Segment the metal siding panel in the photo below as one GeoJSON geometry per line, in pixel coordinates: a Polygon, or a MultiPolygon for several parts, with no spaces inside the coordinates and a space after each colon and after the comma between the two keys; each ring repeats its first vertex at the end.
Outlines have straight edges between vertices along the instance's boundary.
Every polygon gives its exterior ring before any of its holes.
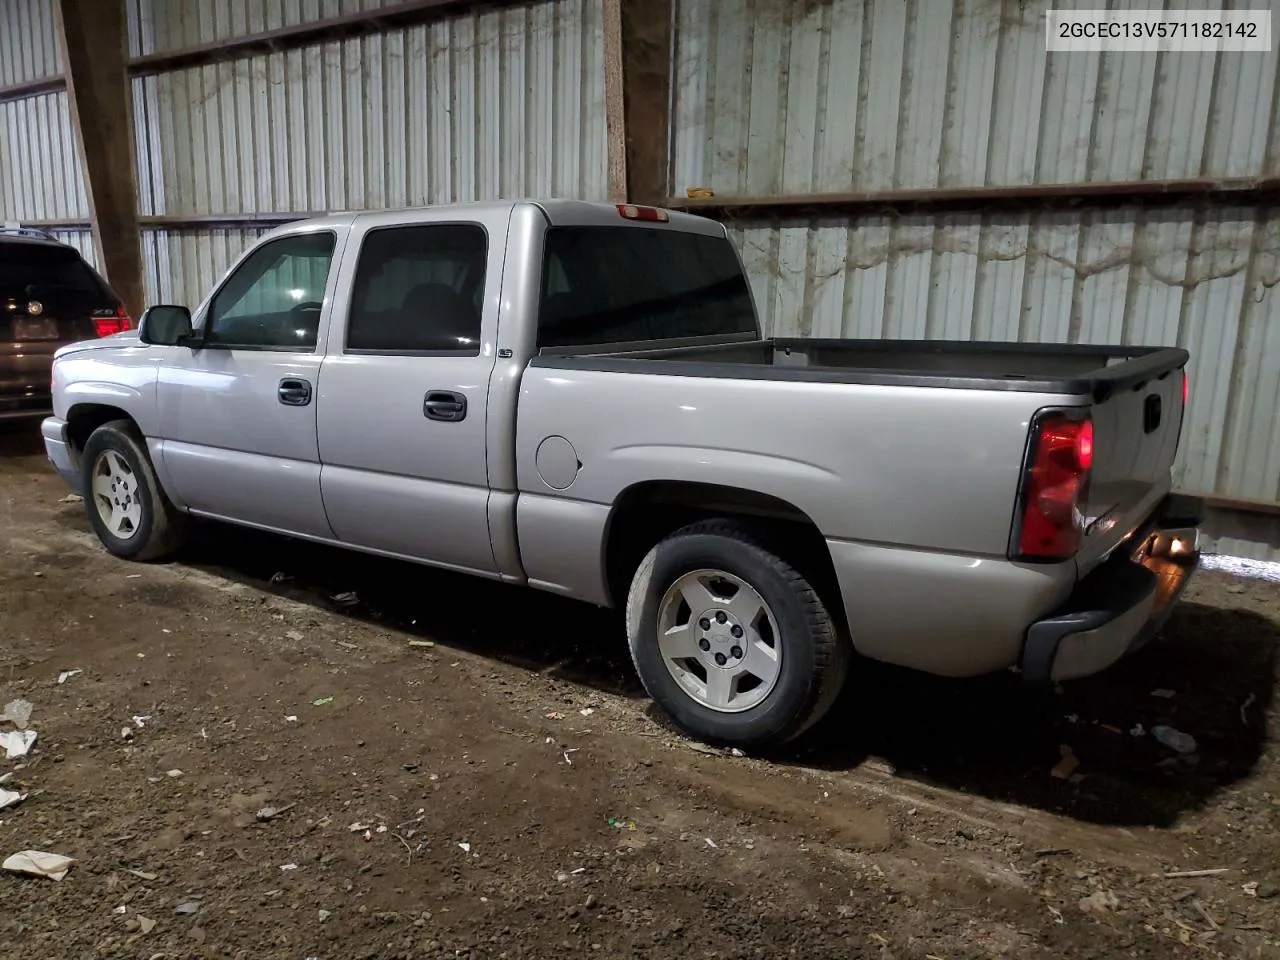
{"type": "Polygon", "coordinates": [[[84,191],[80,161],[70,117],[68,98],[66,92],[57,92],[0,103],[0,221],[88,219],[88,206],[84,191]]]}
{"type": "Polygon", "coordinates": [[[193,46],[229,41],[275,29],[296,26],[317,20],[394,6],[404,0],[264,0],[201,0],[197,3],[189,0],[136,0],[136,7],[131,5],[130,18],[151,25],[150,30],[135,41],[131,33],[131,53],[136,56],[145,53],[165,53],[193,46]]]}
{"type": "Polygon", "coordinates": [[[894,157],[893,185],[938,187],[943,160],[942,153],[944,134],[950,127],[947,121],[949,71],[952,57],[951,41],[952,29],[951,11],[945,6],[932,7],[923,17],[917,0],[907,22],[897,139],[894,157]]]}
{"type": "MultiPolygon", "coordinates": [[[[822,3],[781,3],[776,0],[680,0],[677,31],[674,167],[676,194],[707,186],[723,197],[887,189],[1259,175],[1277,170],[1280,48],[1258,54],[1052,53],[1044,51],[1044,23],[1050,0],[828,0],[822,3]]],[[[1125,0],[1116,7],[1146,9],[1149,0],[1125,0]]]]}
{"type": "Polygon", "coordinates": [[[974,340],[1013,341],[1018,339],[1024,312],[1023,296],[1026,282],[1027,252],[1030,235],[1030,216],[1023,215],[1007,219],[989,218],[983,224],[980,231],[978,261],[976,265],[974,311],[972,327],[974,340]]]}
{"type": "MultiPolygon", "coordinates": [[[[1040,147],[1041,116],[1044,105],[1047,56],[1042,12],[1020,0],[1002,0],[989,142],[990,146],[985,182],[991,184],[1022,185],[1036,182],[1040,147]]],[[[959,118],[952,123],[963,123],[959,118]]]]}
{"type": "Polygon", "coordinates": [[[54,5],[55,0],[0,0],[0,87],[35,81],[59,75],[62,71],[61,48],[57,34],[54,5]]]}
{"type": "MultiPolygon", "coordinates": [[[[166,74],[135,82],[135,103],[142,103],[136,86],[145,82],[155,87],[145,109],[153,111],[152,134],[138,144],[138,170],[145,173],[144,207],[176,215],[359,209],[541,195],[604,199],[607,193],[606,142],[603,89],[603,29],[599,0],[556,0],[460,17],[426,26],[166,74]]],[[[153,24],[154,31],[228,31],[236,6],[215,3],[209,19],[153,24]]],[[[281,13],[286,20],[299,14],[292,6],[281,13]]]]}

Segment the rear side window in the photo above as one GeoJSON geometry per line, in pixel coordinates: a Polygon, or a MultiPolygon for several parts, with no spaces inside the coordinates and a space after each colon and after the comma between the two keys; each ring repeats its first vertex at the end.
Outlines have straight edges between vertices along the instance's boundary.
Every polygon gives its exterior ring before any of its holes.
{"type": "Polygon", "coordinates": [[[553,227],[546,234],[537,347],[565,347],[607,343],[748,333],[757,333],[749,288],[737,257],[726,238],[676,232],[662,228],[600,227],[553,227]]]}
{"type": "Polygon", "coordinates": [[[101,301],[103,306],[114,306],[116,301],[96,274],[74,249],[46,244],[22,242],[0,243],[0,301],[56,300],[62,298],[101,301]]]}
{"type": "Polygon", "coordinates": [[[440,223],[370,230],[362,245],[353,286],[346,344],[347,352],[476,356],[480,349],[483,293],[487,252],[487,235],[480,225],[440,223]]]}

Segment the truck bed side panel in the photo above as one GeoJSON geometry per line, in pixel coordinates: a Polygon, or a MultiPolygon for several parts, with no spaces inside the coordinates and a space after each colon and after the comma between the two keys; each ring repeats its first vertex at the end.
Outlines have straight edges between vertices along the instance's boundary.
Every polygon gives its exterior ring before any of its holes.
{"type": "Polygon", "coordinates": [[[522,492],[609,505],[630,485],[655,480],[691,481],[745,488],[782,499],[806,513],[827,537],[991,557],[1005,556],[1029,419],[1036,409],[1065,399],[1026,393],[721,379],[533,367],[525,373],[519,407],[517,439],[518,484],[522,492]],[[537,453],[543,440],[552,436],[566,437],[582,466],[568,488],[556,490],[539,474],[537,453]]]}

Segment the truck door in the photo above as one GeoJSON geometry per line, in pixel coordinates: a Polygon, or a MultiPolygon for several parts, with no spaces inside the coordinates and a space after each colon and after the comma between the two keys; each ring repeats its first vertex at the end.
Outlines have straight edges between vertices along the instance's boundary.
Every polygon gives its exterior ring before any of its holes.
{"type": "Polygon", "coordinates": [[[338,301],[346,306],[336,319],[321,377],[318,432],[324,505],[335,533],[344,542],[455,569],[491,574],[498,569],[490,543],[487,513],[489,494],[486,451],[487,387],[495,361],[494,348],[508,209],[462,221],[424,211],[416,222],[405,224],[403,213],[383,226],[376,217],[354,229],[349,242],[360,247],[353,271],[345,270],[338,301]]]}
{"type": "Polygon", "coordinates": [[[162,457],[177,498],[198,513],[295,534],[332,538],[321,500],[315,399],[324,347],[322,321],[327,296],[331,303],[331,269],[339,236],[331,229],[311,229],[270,240],[257,247],[230,272],[209,302],[203,323],[204,347],[168,347],[158,370],[157,397],[163,442],[162,457]]]}

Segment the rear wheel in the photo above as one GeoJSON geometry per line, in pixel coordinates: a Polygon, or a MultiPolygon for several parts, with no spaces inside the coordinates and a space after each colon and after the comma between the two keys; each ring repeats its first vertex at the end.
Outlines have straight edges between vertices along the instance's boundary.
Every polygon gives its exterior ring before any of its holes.
{"type": "Polygon", "coordinates": [[[103,545],[114,555],[128,559],[153,560],[169,556],[180,545],[186,518],[172,505],[158,483],[147,451],[134,425],[125,419],[99,426],[88,438],[82,456],[84,500],[90,522],[103,545]]]}
{"type": "Polygon", "coordinates": [[[709,742],[747,747],[782,743],[803,733],[829,710],[848,672],[849,650],[813,586],[787,562],[760,546],[744,526],[718,519],[688,526],[657,544],[643,560],[632,582],[627,604],[627,630],[632,659],[648,693],[687,732],[709,742]]]}

